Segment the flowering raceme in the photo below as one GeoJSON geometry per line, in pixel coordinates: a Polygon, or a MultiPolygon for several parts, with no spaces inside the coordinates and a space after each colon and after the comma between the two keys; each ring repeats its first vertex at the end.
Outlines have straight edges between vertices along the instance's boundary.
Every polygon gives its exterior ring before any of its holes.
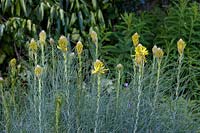
{"type": "Polygon", "coordinates": [[[76,44],[76,50],[79,56],[82,54],[83,48],[83,43],[82,45],[81,41],[77,41],[79,42],[76,44]]]}
{"type": "Polygon", "coordinates": [[[137,32],[132,36],[132,40],[135,47],[138,46],[139,42],[139,37],[140,37],[137,32]]]}
{"type": "Polygon", "coordinates": [[[148,51],[147,51],[146,47],[145,47],[140,44],[135,48],[135,60],[138,65],[140,65],[146,61],[146,57],[144,56],[148,55],[148,51]]]}
{"type": "Polygon", "coordinates": [[[61,50],[63,52],[67,52],[67,49],[68,41],[66,37],[62,35],[59,39],[58,41],[58,45],[57,48],[61,50]]]}
{"type": "Polygon", "coordinates": [[[33,52],[35,53],[35,51],[36,53],[38,48],[37,43],[34,39],[35,38],[32,38],[30,44],[29,45],[29,49],[33,52]]]}
{"type": "Polygon", "coordinates": [[[46,33],[43,29],[39,34],[39,40],[41,44],[45,44],[46,38],[46,33]]]}
{"type": "Polygon", "coordinates": [[[92,74],[103,74],[107,71],[109,70],[107,69],[105,69],[105,67],[103,63],[104,62],[99,61],[101,60],[96,60],[96,62],[94,64],[94,70],[92,70],[92,74]]]}

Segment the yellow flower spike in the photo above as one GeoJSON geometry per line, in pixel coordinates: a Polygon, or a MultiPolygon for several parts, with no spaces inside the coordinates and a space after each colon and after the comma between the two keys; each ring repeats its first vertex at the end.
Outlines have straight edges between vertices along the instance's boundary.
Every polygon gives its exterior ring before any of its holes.
{"type": "Polygon", "coordinates": [[[39,40],[41,44],[45,44],[46,38],[46,33],[43,29],[39,34],[39,40]]]}
{"type": "Polygon", "coordinates": [[[146,61],[146,57],[144,56],[148,55],[148,51],[147,51],[146,47],[145,47],[140,44],[135,48],[135,60],[138,65],[140,65],[144,63],[146,61]]]}
{"type": "Polygon", "coordinates": [[[42,73],[42,67],[38,65],[35,67],[35,68],[34,72],[37,77],[40,77],[42,73]]]}
{"type": "Polygon", "coordinates": [[[16,65],[16,59],[14,58],[12,59],[11,59],[9,63],[12,68],[14,68],[16,65]]]}
{"type": "Polygon", "coordinates": [[[148,51],[147,51],[146,47],[145,47],[140,44],[138,44],[138,45],[135,49],[135,53],[141,55],[141,56],[145,56],[148,55],[148,51]]]}
{"type": "Polygon", "coordinates": [[[96,62],[94,64],[94,70],[92,70],[92,74],[103,74],[107,71],[109,70],[107,69],[105,69],[105,67],[103,63],[104,62],[99,61],[101,60],[96,60],[96,62]]]}
{"type": "Polygon", "coordinates": [[[159,59],[163,57],[164,53],[162,49],[161,48],[157,48],[156,52],[155,53],[155,57],[159,59]]]}
{"type": "Polygon", "coordinates": [[[82,45],[81,41],[78,41],[75,48],[76,48],[76,50],[79,56],[82,54],[83,50],[83,43],[82,45]]]}
{"type": "Polygon", "coordinates": [[[182,55],[184,51],[186,44],[181,38],[177,43],[177,46],[179,54],[182,55]]]}
{"type": "Polygon", "coordinates": [[[140,37],[137,32],[132,36],[132,40],[135,47],[139,44],[139,37],[140,37]]]}
{"type": "Polygon", "coordinates": [[[63,52],[67,52],[68,48],[67,50],[68,41],[66,37],[62,35],[59,39],[58,41],[58,45],[57,48],[59,49],[63,52]]]}
{"type": "Polygon", "coordinates": [[[97,35],[97,33],[96,32],[92,30],[90,33],[91,38],[92,38],[93,43],[95,43],[96,44],[98,40],[97,35]]]}
{"type": "Polygon", "coordinates": [[[35,38],[32,38],[30,44],[29,45],[29,49],[34,52],[38,52],[37,51],[38,48],[37,43],[34,39],[35,38]]]}

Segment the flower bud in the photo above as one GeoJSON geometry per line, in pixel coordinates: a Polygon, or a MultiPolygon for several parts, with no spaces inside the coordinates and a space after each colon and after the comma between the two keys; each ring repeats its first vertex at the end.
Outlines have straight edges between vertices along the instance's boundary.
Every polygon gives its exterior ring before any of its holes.
{"type": "Polygon", "coordinates": [[[120,71],[123,69],[123,65],[122,64],[118,64],[116,68],[120,71]]]}
{"type": "Polygon", "coordinates": [[[177,43],[177,46],[179,54],[182,55],[184,51],[186,44],[181,38],[177,43]]]}
{"type": "Polygon", "coordinates": [[[54,43],[54,39],[52,38],[51,37],[49,43],[50,41],[50,45],[53,45],[54,43]]]}
{"type": "Polygon", "coordinates": [[[16,67],[16,59],[14,58],[10,60],[10,63],[9,63],[12,68],[16,67]]]}
{"type": "Polygon", "coordinates": [[[135,47],[139,44],[139,37],[140,37],[137,32],[132,36],[132,40],[135,47]]]}
{"type": "Polygon", "coordinates": [[[76,46],[76,50],[79,56],[80,56],[83,50],[83,45],[80,40],[79,42],[78,40],[78,42],[76,46]]]}
{"type": "Polygon", "coordinates": [[[45,44],[46,38],[46,33],[43,29],[39,34],[39,40],[41,44],[45,44]]]}
{"type": "Polygon", "coordinates": [[[40,77],[42,73],[42,66],[41,68],[38,64],[35,68],[34,72],[37,77],[40,77]]]}
{"type": "Polygon", "coordinates": [[[97,33],[96,32],[92,30],[90,33],[91,38],[92,38],[93,43],[95,43],[96,44],[98,40],[97,35],[97,33]]]}

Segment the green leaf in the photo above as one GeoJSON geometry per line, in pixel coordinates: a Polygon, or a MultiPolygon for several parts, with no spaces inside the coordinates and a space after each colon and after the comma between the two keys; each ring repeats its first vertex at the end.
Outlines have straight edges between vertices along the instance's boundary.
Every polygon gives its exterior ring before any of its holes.
{"type": "Polygon", "coordinates": [[[81,31],[83,30],[83,19],[82,12],[80,10],[78,14],[79,24],[81,31]]]}
{"type": "Polygon", "coordinates": [[[92,0],[92,4],[94,9],[96,10],[97,8],[97,1],[96,0],[92,0]]]}
{"type": "Polygon", "coordinates": [[[59,10],[60,14],[60,18],[62,22],[63,25],[65,25],[64,17],[64,13],[63,9],[61,9],[59,10]]]}
{"type": "Polygon", "coordinates": [[[19,0],[16,0],[16,15],[19,16],[20,16],[20,4],[19,0]]]}
{"type": "Polygon", "coordinates": [[[76,21],[77,17],[75,13],[72,13],[72,14],[69,26],[72,26],[76,21]]]}
{"type": "Polygon", "coordinates": [[[24,0],[20,0],[20,3],[24,13],[27,18],[27,13],[25,1],[24,0]]]}

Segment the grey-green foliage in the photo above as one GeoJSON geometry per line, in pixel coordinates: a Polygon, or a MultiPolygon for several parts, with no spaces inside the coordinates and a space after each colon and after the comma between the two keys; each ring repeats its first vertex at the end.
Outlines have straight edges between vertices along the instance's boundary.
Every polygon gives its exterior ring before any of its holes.
{"type": "MultiPolygon", "coordinates": [[[[42,76],[42,128],[43,132],[55,132],[55,107],[56,105],[55,100],[57,96],[62,96],[63,102],[61,109],[61,115],[59,132],[77,132],[78,128],[82,132],[93,132],[95,119],[97,88],[97,83],[92,79],[96,77],[95,75],[91,75],[92,63],[86,61],[91,59],[87,57],[87,51],[84,51],[83,62],[85,76],[83,81],[81,103],[79,107],[80,115],[80,127],[77,127],[77,104],[76,100],[78,87],[77,82],[77,70],[78,72],[77,58],[76,54],[72,59],[70,55],[71,50],[68,51],[68,63],[67,80],[65,77],[62,52],[56,49],[56,44],[54,45],[55,55],[55,70],[52,69],[51,59],[52,61],[51,53],[48,51],[50,47],[48,44],[46,47],[46,51],[45,55],[46,63],[42,76]],[[66,90],[69,90],[69,104],[66,103],[66,90]],[[55,72],[55,76],[52,80],[52,72],[55,72]],[[70,115],[69,118],[67,112],[69,111],[70,115]],[[55,81],[53,86],[52,81],[55,81]]],[[[142,92],[139,116],[138,128],[137,132],[199,132],[199,119],[198,119],[195,111],[199,109],[199,107],[191,108],[191,101],[187,94],[181,93],[181,92],[187,85],[183,82],[180,87],[180,95],[177,101],[174,96],[177,68],[178,64],[176,62],[170,63],[166,56],[164,57],[161,67],[161,74],[159,84],[158,98],[156,104],[155,113],[151,116],[153,102],[155,94],[156,74],[158,69],[152,69],[152,65],[150,62],[146,63],[144,70],[144,74],[142,78],[142,92]]],[[[134,78],[132,69],[129,73],[125,72],[131,79],[127,82],[129,86],[124,86],[124,82],[122,81],[119,98],[119,109],[117,112],[116,103],[116,77],[109,78],[107,75],[102,76],[100,104],[98,127],[98,132],[132,132],[134,128],[138,92],[137,90],[138,74],[134,78]],[[137,82],[134,84],[134,80],[137,82]]],[[[36,107],[37,105],[37,94],[35,102],[34,98],[35,92],[38,92],[38,87],[34,88],[34,66],[22,62],[23,68],[26,64],[26,69],[24,69],[25,79],[26,83],[24,84],[20,78],[16,88],[16,99],[21,95],[21,99],[17,101],[17,107],[21,107],[16,109],[10,104],[9,106],[10,110],[11,132],[39,132],[38,127],[38,116],[37,109],[35,113],[34,105],[36,101],[36,107]]],[[[1,129],[4,133],[5,116],[1,115],[1,129]]],[[[3,87],[9,97],[9,83],[3,87]]],[[[181,77],[181,80],[183,80],[188,77],[181,77]]],[[[110,73],[115,73],[115,71],[110,71],[110,73]]],[[[40,57],[40,52],[37,53],[40,57]]],[[[41,64],[40,59],[38,64],[41,64]]],[[[18,77],[24,77],[23,75],[18,77]]]]}

